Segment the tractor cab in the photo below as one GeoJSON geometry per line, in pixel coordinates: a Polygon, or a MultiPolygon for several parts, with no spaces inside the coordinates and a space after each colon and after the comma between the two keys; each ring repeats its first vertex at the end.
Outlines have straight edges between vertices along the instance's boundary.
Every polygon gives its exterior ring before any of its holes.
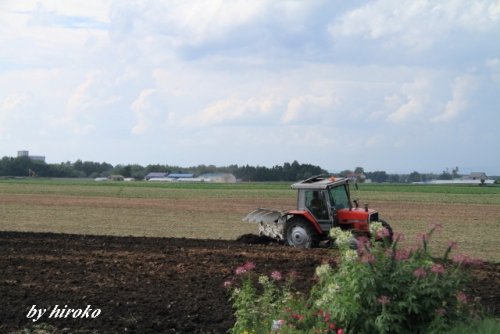
{"type": "Polygon", "coordinates": [[[343,178],[336,179],[334,178],[325,178],[315,177],[293,184],[291,187],[298,190],[297,201],[297,210],[307,210],[320,223],[327,224],[331,227],[332,224],[337,225],[338,223],[337,211],[341,209],[353,207],[350,197],[349,184],[349,179],[343,178]]]}
{"type": "MultiPolygon", "coordinates": [[[[373,221],[379,221],[378,212],[369,209],[366,204],[364,208],[360,208],[356,200],[352,201],[351,198],[348,178],[327,178],[316,176],[294,184],[290,187],[297,190],[297,210],[287,212],[294,215],[297,220],[301,220],[311,225],[317,236],[315,240],[319,241],[328,238],[328,233],[331,228],[336,227],[352,230],[354,235],[369,235],[369,223],[373,221]]],[[[294,245],[293,229],[285,227],[285,232],[287,235],[288,243],[294,245]]]]}

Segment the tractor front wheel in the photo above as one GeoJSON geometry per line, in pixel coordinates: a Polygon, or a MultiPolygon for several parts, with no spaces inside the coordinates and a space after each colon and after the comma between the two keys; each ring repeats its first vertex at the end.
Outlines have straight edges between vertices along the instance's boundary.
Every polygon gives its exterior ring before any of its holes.
{"type": "Polygon", "coordinates": [[[309,248],[314,247],[317,243],[317,235],[310,224],[303,218],[292,218],[287,222],[285,227],[286,241],[287,245],[299,248],[309,248]]]}

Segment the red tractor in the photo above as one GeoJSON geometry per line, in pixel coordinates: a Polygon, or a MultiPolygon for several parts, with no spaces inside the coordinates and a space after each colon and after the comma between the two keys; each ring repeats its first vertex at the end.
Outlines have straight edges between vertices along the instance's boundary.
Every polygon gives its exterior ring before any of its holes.
{"type": "Polygon", "coordinates": [[[291,246],[305,248],[316,247],[320,242],[328,240],[329,230],[334,227],[352,231],[353,236],[370,236],[370,223],[379,221],[388,231],[392,239],[392,230],[389,224],[379,218],[378,212],[368,208],[367,204],[360,208],[357,200],[351,201],[349,185],[350,180],[346,178],[340,178],[316,176],[291,185],[292,189],[297,189],[297,206],[295,210],[282,211],[260,208],[249,213],[243,220],[259,224],[259,235],[274,238],[291,246]]]}

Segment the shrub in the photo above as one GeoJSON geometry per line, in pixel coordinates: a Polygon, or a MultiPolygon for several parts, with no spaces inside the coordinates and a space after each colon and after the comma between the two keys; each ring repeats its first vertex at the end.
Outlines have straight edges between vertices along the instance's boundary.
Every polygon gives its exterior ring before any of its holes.
{"type": "Polygon", "coordinates": [[[420,234],[416,245],[410,249],[399,248],[398,244],[402,236],[396,236],[392,245],[386,237],[387,233],[381,225],[375,223],[371,225],[375,230],[371,240],[362,237],[357,239],[357,250],[351,250],[347,241],[351,233],[337,228],[330,231],[342,253],[342,261],[337,271],[324,271],[328,274],[319,275],[320,282],[312,289],[312,298],[318,307],[325,309],[352,333],[419,333],[435,330],[439,331],[458,321],[463,320],[470,316],[469,300],[463,289],[467,278],[462,270],[463,266],[472,262],[470,258],[463,256],[455,257],[455,264],[447,260],[454,244],[449,245],[442,258],[436,259],[431,256],[428,250],[428,244],[437,226],[433,226],[428,233],[420,234]],[[375,242],[375,236],[383,236],[382,242],[375,242]]]}
{"type": "Polygon", "coordinates": [[[474,316],[472,302],[464,291],[466,276],[462,269],[475,261],[466,256],[459,255],[449,259],[454,243],[449,244],[442,258],[436,259],[429,254],[428,245],[437,226],[432,226],[429,232],[418,235],[418,243],[409,249],[398,246],[403,236],[395,234],[393,243],[389,238],[389,234],[380,223],[372,223],[372,238],[357,237],[354,250],[351,232],[333,228],[330,234],[341,254],[340,266],[335,269],[326,263],[316,268],[317,283],[312,287],[309,297],[291,291],[293,279],[283,282],[281,274],[252,278],[253,265],[245,265],[235,270],[239,281],[226,284],[232,286],[231,297],[235,311],[236,321],[231,333],[268,333],[273,330],[283,333],[414,333],[441,332],[474,316]],[[256,279],[260,284],[254,286],[256,279]]]}

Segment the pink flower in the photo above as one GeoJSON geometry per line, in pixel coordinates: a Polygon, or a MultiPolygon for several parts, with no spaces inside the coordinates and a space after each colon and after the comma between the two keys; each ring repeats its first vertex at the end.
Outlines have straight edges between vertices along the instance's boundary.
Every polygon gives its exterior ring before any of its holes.
{"type": "Polygon", "coordinates": [[[247,270],[252,270],[256,268],[256,266],[254,262],[249,262],[251,261],[247,262],[242,266],[247,270]]]}
{"type": "Polygon", "coordinates": [[[276,270],[277,271],[273,271],[271,274],[272,279],[276,281],[279,281],[283,279],[283,277],[281,273],[282,272],[280,272],[276,270]]]}
{"type": "Polygon", "coordinates": [[[382,295],[377,298],[377,302],[382,305],[386,305],[390,303],[390,298],[385,295],[382,295]]]}
{"type": "Polygon", "coordinates": [[[386,227],[381,227],[377,232],[376,237],[380,239],[383,238],[388,238],[390,236],[390,232],[389,231],[386,227]]]}
{"type": "Polygon", "coordinates": [[[431,268],[431,272],[438,274],[441,274],[445,272],[445,269],[443,265],[441,264],[433,264],[431,268]]]}
{"type": "Polygon", "coordinates": [[[462,254],[457,254],[459,255],[455,255],[452,260],[456,263],[460,265],[479,265],[483,262],[481,260],[472,258],[472,257],[462,254]]]}
{"type": "Polygon", "coordinates": [[[467,261],[468,257],[466,255],[462,254],[458,254],[454,256],[453,257],[452,261],[458,264],[461,264],[467,261]]]}
{"type": "Polygon", "coordinates": [[[399,232],[395,232],[393,235],[393,239],[398,242],[406,240],[405,239],[404,234],[403,234],[399,232]]]}
{"type": "Polygon", "coordinates": [[[375,260],[375,256],[373,254],[369,253],[366,253],[361,256],[361,262],[366,263],[373,263],[375,260]]]}
{"type": "Polygon", "coordinates": [[[459,303],[464,304],[468,303],[467,302],[467,298],[468,299],[466,295],[466,294],[461,291],[457,293],[456,297],[459,303]]]}
{"type": "Polygon", "coordinates": [[[408,259],[409,255],[409,251],[403,249],[401,250],[396,250],[395,255],[394,253],[394,258],[396,261],[400,261],[408,259]]]}
{"type": "Polygon", "coordinates": [[[292,313],[291,316],[294,319],[298,321],[301,321],[305,319],[304,315],[301,315],[296,313],[292,313]]]}
{"type": "Polygon", "coordinates": [[[236,268],[235,273],[235,274],[239,276],[244,274],[248,271],[252,270],[256,267],[254,263],[252,262],[246,262],[245,264],[241,266],[236,268]]]}
{"type": "Polygon", "coordinates": [[[337,329],[337,330],[336,334],[343,334],[344,333],[342,328],[341,328],[337,329]]]}
{"type": "Polygon", "coordinates": [[[226,289],[231,287],[232,286],[232,282],[230,281],[225,281],[223,284],[224,288],[226,288],[226,289]]]}
{"type": "Polygon", "coordinates": [[[420,267],[416,269],[413,273],[414,276],[418,278],[422,278],[426,277],[427,274],[424,268],[422,267],[420,267]]]}
{"type": "Polygon", "coordinates": [[[329,322],[330,318],[330,314],[329,313],[325,313],[323,316],[323,321],[325,322],[329,322]]]}
{"type": "Polygon", "coordinates": [[[358,255],[360,255],[365,252],[366,252],[366,248],[369,247],[370,243],[370,240],[365,236],[361,236],[357,238],[356,237],[355,243],[356,241],[356,246],[358,253],[358,255]]]}
{"type": "Polygon", "coordinates": [[[248,271],[242,266],[239,267],[237,267],[235,271],[235,274],[239,276],[242,275],[248,271]]]}

